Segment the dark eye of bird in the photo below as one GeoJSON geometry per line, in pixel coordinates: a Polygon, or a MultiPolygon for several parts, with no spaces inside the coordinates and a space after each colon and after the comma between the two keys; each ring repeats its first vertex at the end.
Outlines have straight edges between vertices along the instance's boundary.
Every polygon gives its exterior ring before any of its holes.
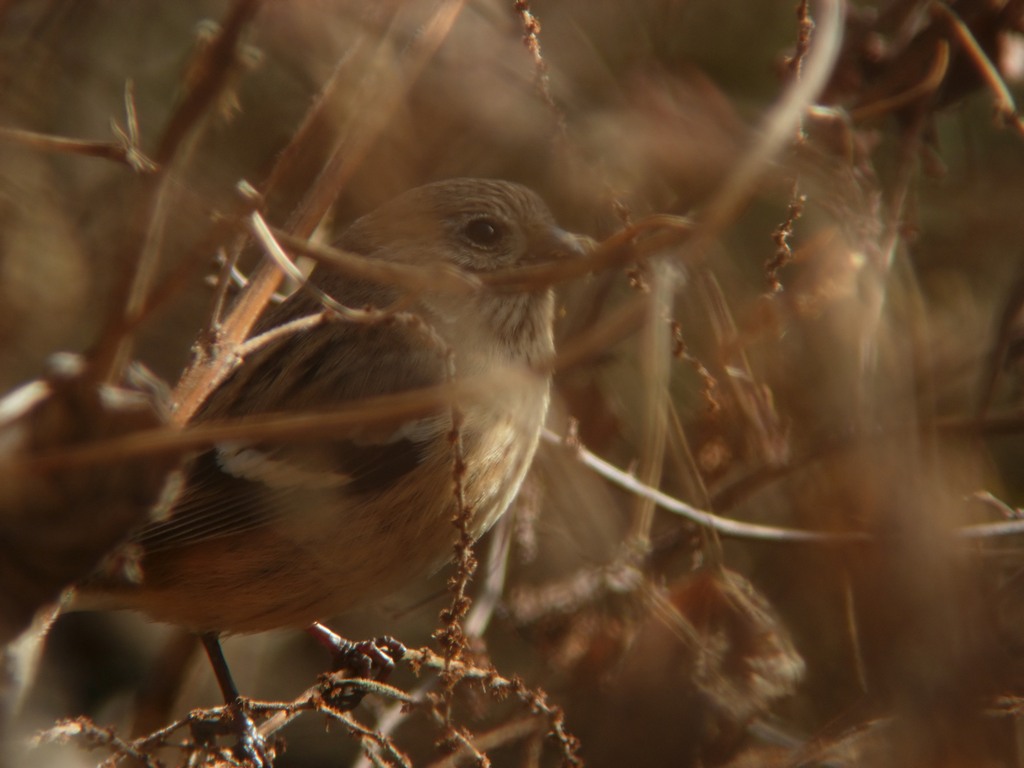
{"type": "Polygon", "coordinates": [[[470,243],[482,247],[492,247],[503,237],[503,230],[501,224],[489,217],[478,217],[469,221],[463,228],[463,234],[470,243]]]}

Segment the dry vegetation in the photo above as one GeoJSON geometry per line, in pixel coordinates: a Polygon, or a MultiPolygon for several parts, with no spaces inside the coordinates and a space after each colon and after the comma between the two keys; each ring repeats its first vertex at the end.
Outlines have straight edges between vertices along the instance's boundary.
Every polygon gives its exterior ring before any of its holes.
{"type": "MultiPolygon", "coordinates": [[[[0,0],[0,383],[5,391],[50,369],[49,396],[29,419],[0,425],[0,639],[7,639],[119,539],[157,494],[167,468],[189,449],[230,433],[300,439],[310,425],[300,417],[190,430],[187,418],[234,359],[253,319],[282,280],[263,254],[275,237],[291,255],[407,187],[445,176],[501,176],[534,186],[565,225],[605,243],[576,273],[505,275],[504,280],[559,284],[557,400],[533,473],[508,518],[451,569],[373,612],[332,622],[350,638],[392,634],[412,648],[386,685],[320,676],[327,657],[298,631],[228,639],[225,650],[261,730],[284,745],[274,765],[931,766],[1021,766],[1024,626],[1022,341],[1024,334],[1024,132],[1013,101],[1024,79],[1024,3],[1019,0],[746,0],[547,0],[116,2],[0,0]],[[84,364],[45,362],[60,349],[84,352],[84,364]],[[139,359],[175,391],[166,393],[130,362],[139,359]],[[344,711],[354,685],[369,692],[357,709],[344,711]],[[234,263],[252,282],[242,291],[228,277],[234,263]]],[[[2,757],[17,765],[228,765],[230,755],[216,748],[217,693],[192,638],[129,616],[68,614],[53,626],[35,685],[3,734],[2,757]]]]}

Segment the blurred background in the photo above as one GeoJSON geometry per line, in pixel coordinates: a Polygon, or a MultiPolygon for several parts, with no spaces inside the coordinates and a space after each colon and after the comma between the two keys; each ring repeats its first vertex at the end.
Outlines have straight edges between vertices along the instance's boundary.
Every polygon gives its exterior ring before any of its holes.
{"type": "MultiPolygon", "coordinates": [[[[656,213],[694,217],[701,235],[651,246],[657,230],[638,230],[636,256],[559,288],[559,348],[587,350],[559,368],[549,428],[668,495],[721,517],[773,528],[775,540],[709,528],[645,503],[552,442],[543,444],[512,516],[477,546],[483,564],[472,588],[498,601],[474,647],[478,662],[547,692],[590,766],[1023,765],[1024,560],[1019,533],[968,527],[1015,520],[1024,504],[1022,378],[1024,308],[1024,137],[1011,100],[1024,92],[1024,4],[1018,0],[929,1],[645,0],[193,2],[0,0],[0,386],[4,392],[41,374],[54,351],[102,351],[128,302],[127,282],[146,252],[152,270],[132,355],[173,386],[212,315],[218,250],[233,247],[241,179],[263,192],[266,219],[287,229],[326,167],[333,192],[317,233],[323,238],[409,186],[457,175],[522,181],[545,196],[563,226],[601,240],[656,213]],[[49,142],[39,136],[133,146],[160,170],[49,142]],[[819,531],[821,540],[802,541],[793,531],[819,531]],[[224,57],[207,55],[230,37],[224,57]]],[[[195,641],[135,616],[74,613],[60,617],[48,636],[37,680],[6,736],[12,765],[93,766],[111,753],[73,743],[21,748],[29,735],[80,714],[128,739],[220,699],[195,641]]],[[[495,765],[561,765],[568,752],[521,700],[501,700],[466,683],[456,696],[455,717],[495,765]]],[[[288,701],[314,683],[328,659],[303,633],[284,631],[226,640],[225,651],[244,694],[288,701]]],[[[391,634],[411,646],[428,645],[446,601],[444,573],[373,611],[329,623],[352,639],[391,634]]],[[[280,766],[369,765],[365,745],[321,714],[305,713],[284,729],[280,766]]],[[[390,733],[412,765],[472,764],[438,747],[439,727],[415,707],[390,733]]],[[[354,715],[376,729],[390,703],[370,695],[354,715]]],[[[432,678],[400,667],[391,682],[409,692],[432,678]]],[[[68,509],[62,525],[89,527],[91,509],[68,509]]],[[[256,250],[242,252],[243,273],[259,263],[256,250]]]]}

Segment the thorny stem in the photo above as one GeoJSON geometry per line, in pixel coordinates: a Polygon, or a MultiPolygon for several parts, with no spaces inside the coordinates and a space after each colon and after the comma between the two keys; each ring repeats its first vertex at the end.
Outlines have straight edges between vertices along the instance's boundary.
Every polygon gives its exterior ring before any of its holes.
{"type": "Polygon", "coordinates": [[[78,155],[101,158],[125,164],[135,172],[151,172],[155,170],[155,164],[144,155],[141,150],[122,139],[114,142],[76,139],[55,136],[14,128],[0,127],[0,141],[9,141],[39,151],[78,155]]]}
{"type": "Polygon", "coordinates": [[[190,65],[187,91],[165,128],[154,155],[156,163],[162,167],[169,162],[197,124],[215,102],[227,83],[236,61],[236,47],[243,31],[255,15],[264,0],[236,0],[226,16],[217,34],[197,49],[197,55],[190,65]]]}
{"type": "MultiPolygon", "coordinates": [[[[485,561],[486,576],[483,593],[478,595],[464,623],[465,631],[470,640],[482,637],[496,609],[504,589],[511,540],[510,519],[506,514],[498,522],[492,532],[485,561]]],[[[377,719],[375,733],[387,736],[391,735],[408,714],[407,705],[396,701],[377,719]]],[[[431,678],[421,683],[409,696],[416,701],[426,700],[426,696],[437,684],[437,678],[431,678]]],[[[354,768],[369,768],[375,757],[372,753],[366,753],[354,768]]],[[[482,743],[478,738],[477,743],[482,743]]]]}
{"type": "Polygon", "coordinates": [[[672,357],[687,363],[702,381],[701,393],[708,413],[712,415],[719,413],[723,407],[718,399],[719,382],[700,359],[689,352],[682,329],[682,325],[674,319],[670,325],[672,344],[672,357]]]}
{"type": "MultiPolygon", "coordinates": [[[[204,116],[224,86],[235,59],[235,47],[243,31],[259,8],[261,0],[236,0],[226,16],[220,31],[208,45],[202,48],[193,64],[193,72],[199,73],[188,83],[191,87],[168,121],[153,157],[157,170],[143,179],[134,214],[139,237],[130,239],[127,246],[137,258],[127,260],[131,265],[114,303],[119,311],[109,319],[95,358],[98,373],[104,380],[116,380],[131,354],[135,327],[145,308],[156,271],[170,192],[171,166],[188,138],[193,140],[204,116]]],[[[134,112],[129,99],[129,139],[135,141],[137,129],[131,125],[134,112]]]]}
{"type": "MultiPolygon", "coordinates": [[[[332,674],[324,676],[321,681],[290,702],[274,702],[240,699],[239,704],[248,715],[272,716],[260,726],[261,736],[270,737],[302,712],[316,711],[340,722],[370,749],[377,749],[403,766],[409,765],[408,759],[388,736],[361,724],[349,712],[340,710],[332,702],[336,690],[355,687],[410,706],[430,706],[429,698],[413,698],[399,689],[378,682],[332,674]]],[[[549,703],[544,691],[529,689],[518,677],[506,678],[494,671],[439,655],[428,648],[409,650],[403,659],[417,674],[428,668],[443,675],[454,674],[458,680],[478,683],[485,693],[500,700],[512,695],[527,706],[534,717],[546,722],[549,733],[560,746],[564,766],[581,766],[578,740],[566,728],[562,709],[549,703]]],[[[190,754],[197,747],[191,743],[174,744],[170,741],[174,734],[200,721],[221,721],[229,709],[225,705],[191,712],[188,716],[146,736],[127,742],[117,736],[111,729],[101,728],[85,717],[61,722],[34,737],[36,743],[61,740],[83,739],[92,744],[108,748],[117,756],[137,758],[151,768],[162,766],[149,752],[157,748],[171,746],[190,754]]],[[[472,749],[472,738],[466,731],[453,736],[460,744],[472,749]]]]}
{"type": "Polygon", "coordinates": [[[557,105],[551,91],[548,66],[542,55],[539,36],[541,29],[540,22],[530,9],[530,4],[528,0],[514,0],[513,9],[520,18],[523,29],[523,42],[534,61],[535,73],[535,86],[542,99],[554,117],[557,130],[556,136],[563,144],[567,142],[567,128],[564,114],[557,105]]]}
{"type": "MultiPolygon", "coordinates": [[[[466,468],[462,435],[463,415],[460,409],[453,403],[450,409],[451,429],[449,436],[453,457],[452,483],[455,512],[452,522],[457,531],[457,538],[454,548],[455,573],[448,579],[448,588],[451,595],[451,604],[441,611],[439,617],[441,625],[434,635],[442,650],[446,663],[442,676],[443,690],[442,700],[443,716],[447,728],[454,732],[451,723],[451,706],[455,686],[460,678],[453,672],[452,663],[462,658],[467,642],[462,623],[472,603],[467,593],[468,585],[477,567],[477,561],[473,551],[472,522],[474,509],[466,502],[465,491],[466,468]]],[[[448,349],[446,356],[448,381],[454,381],[455,373],[454,353],[448,349]]]]}
{"type": "MultiPolygon", "coordinates": [[[[450,0],[438,7],[403,61],[404,75],[397,80],[400,84],[383,93],[374,92],[374,109],[366,112],[374,117],[341,135],[319,174],[302,200],[289,217],[286,228],[291,234],[309,236],[365,158],[368,151],[423,69],[445,39],[462,8],[464,0],[450,0]]],[[[242,342],[280,284],[282,273],[271,264],[263,263],[252,278],[248,289],[241,297],[217,334],[212,352],[197,360],[183,376],[175,392],[175,423],[186,424],[211,390],[208,382],[222,378],[222,358],[235,346],[242,342]]],[[[268,176],[273,181],[283,176],[282,166],[294,163],[298,151],[294,145],[307,142],[315,131],[308,130],[312,121],[329,107],[329,96],[341,81],[341,77],[332,77],[322,90],[292,142],[281,154],[279,162],[268,176]]]]}
{"type": "Polygon", "coordinates": [[[459,750],[448,756],[432,764],[427,768],[454,768],[463,764],[468,755],[475,757],[489,750],[495,749],[515,741],[524,739],[541,732],[540,724],[536,718],[526,717],[503,724],[485,733],[475,735],[468,749],[459,750]]]}
{"type": "Polygon", "coordinates": [[[796,221],[802,216],[804,205],[807,199],[799,190],[799,180],[795,180],[793,184],[785,218],[772,233],[772,239],[775,245],[775,252],[766,265],[768,289],[771,294],[776,294],[782,292],[783,286],[778,273],[793,260],[793,255],[790,240],[793,234],[796,221]]]}
{"type": "Polygon", "coordinates": [[[796,10],[799,28],[797,40],[793,56],[786,59],[790,71],[796,79],[799,79],[802,73],[804,62],[810,49],[812,34],[815,26],[809,10],[809,0],[801,0],[796,10]]]}
{"type": "MultiPolygon", "coordinates": [[[[76,738],[84,740],[90,747],[104,747],[109,749],[115,754],[131,758],[150,768],[163,768],[162,763],[147,752],[148,740],[143,741],[126,742],[115,735],[112,729],[97,726],[88,718],[83,716],[58,722],[52,727],[34,737],[31,742],[36,745],[46,742],[68,741],[76,738]]],[[[167,729],[162,729],[161,735],[167,729]]],[[[180,721],[177,727],[181,727],[180,721]]]]}
{"type": "Polygon", "coordinates": [[[428,649],[421,649],[408,652],[404,658],[412,665],[414,670],[425,667],[439,670],[450,669],[463,681],[478,682],[486,693],[500,699],[511,694],[527,705],[534,714],[545,718],[548,722],[551,734],[562,747],[563,766],[581,766],[582,762],[578,755],[579,741],[565,727],[564,712],[558,707],[548,703],[546,693],[528,688],[519,677],[505,678],[493,670],[480,668],[462,661],[451,661],[439,656],[428,649]]]}
{"type": "MultiPolygon", "coordinates": [[[[792,236],[795,223],[802,214],[806,196],[800,193],[799,176],[793,183],[785,220],[777,226],[772,235],[775,246],[775,253],[766,265],[768,288],[770,294],[780,293],[783,289],[779,274],[780,270],[792,261],[793,255],[789,241],[792,236]]],[[[794,55],[786,61],[794,79],[798,80],[802,77],[803,66],[809,50],[814,26],[810,13],[808,0],[801,0],[797,10],[799,29],[794,55]]],[[[804,141],[803,120],[798,123],[796,138],[798,143],[804,141]]]]}
{"type": "MultiPolygon", "coordinates": [[[[408,756],[400,750],[390,738],[376,730],[364,726],[353,717],[350,712],[341,711],[323,704],[318,710],[332,717],[345,725],[349,732],[358,738],[365,754],[374,756],[383,753],[394,760],[403,768],[412,768],[412,763],[408,756]]],[[[389,763],[370,758],[378,765],[389,765],[389,763]]]]}

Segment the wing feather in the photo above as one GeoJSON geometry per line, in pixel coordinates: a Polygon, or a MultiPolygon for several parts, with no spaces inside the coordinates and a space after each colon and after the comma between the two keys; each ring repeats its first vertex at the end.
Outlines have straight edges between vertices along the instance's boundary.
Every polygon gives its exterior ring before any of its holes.
{"type": "MultiPolygon", "coordinates": [[[[449,422],[445,413],[371,430],[352,430],[333,439],[284,443],[234,443],[216,446],[193,459],[183,491],[167,518],[144,527],[134,538],[150,553],[217,537],[232,536],[272,523],[283,515],[322,505],[325,493],[339,506],[352,502],[354,496],[381,493],[419,465],[437,440],[445,438],[449,422]]],[[[277,340],[253,354],[211,395],[196,420],[238,418],[257,413],[318,411],[361,398],[432,386],[444,381],[442,357],[407,327],[385,321],[372,326],[339,321],[312,328],[299,336],[277,340]]],[[[319,310],[318,303],[298,294],[270,312],[256,332],[319,310]]],[[[367,286],[356,283],[348,289],[347,303],[357,307],[368,292],[367,286]]]]}

